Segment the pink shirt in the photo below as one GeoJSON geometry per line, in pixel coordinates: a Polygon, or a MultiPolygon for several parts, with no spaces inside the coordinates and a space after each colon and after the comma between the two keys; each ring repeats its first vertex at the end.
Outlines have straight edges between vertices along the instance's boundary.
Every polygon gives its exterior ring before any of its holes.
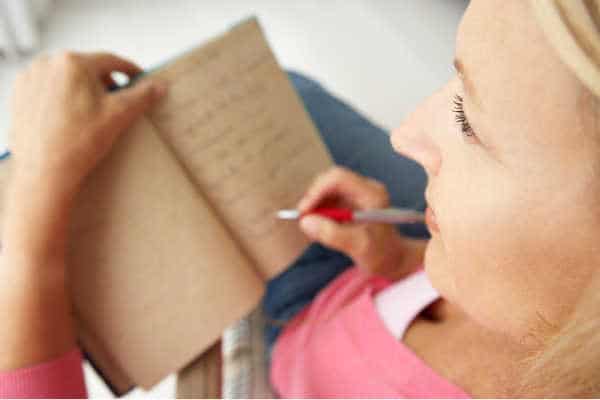
{"type": "MultiPolygon", "coordinates": [[[[399,340],[410,323],[421,310],[437,297],[424,283],[423,276],[418,273],[395,285],[382,277],[371,277],[355,267],[343,273],[318,294],[314,302],[290,322],[276,343],[272,360],[271,381],[274,388],[282,397],[352,397],[469,398],[465,392],[436,373],[399,340]],[[392,313],[393,307],[399,307],[392,313]]],[[[80,350],[74,349],[58,359],[20,370],[0,373],[0,398],[83,398],[87,396],[84,381],[80,350]]]]}
{"type": "Polygon", "coordinates": [[[78,349],[74,349],[57,359],[30,367],[8,372],[0,372],[0,398],[86,398],[87,394],[84,382],[81,353],[78,349]]]}
{"type": "MultiPolygon", "coordinates": [[[[439,375],[392,334],[377,311],[374,302],[374,296],[383,289],[389,287],[391,282],[383,278],[370,276],[355,267],[344,272],[318,294],[313,303],[291,321],[276,342],[272,358],[271,383],[280,396],[300,398],[308,397],[383,398],[469,398],[463,390],[439,375]]],[[[398,315],[405,315],[407,320],[393,326],[406,326],[432,301],[432,296],[425,296],[421,302],[410,301],[410,294],[406,302],[398,303],[398,315]],[[404,312],[407,304],[411,312],[404,312]]],[[[394,297],[398,299],[398,289],[394,297]]]]}

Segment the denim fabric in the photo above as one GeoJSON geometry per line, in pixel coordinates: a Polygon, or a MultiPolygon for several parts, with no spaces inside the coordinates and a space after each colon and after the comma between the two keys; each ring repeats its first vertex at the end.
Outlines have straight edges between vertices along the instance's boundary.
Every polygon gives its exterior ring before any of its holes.
{"type": "MultiPolygon", "coordinates": [[[[398,207],[406,207],[424,211],[425,207],[424,192],[426,185],[426,176],[424,170],[416,163],[394,152],[390,144],[388,133],[378,127],[356,112],[348,105],[331,95],[318,83],[296,72],[289,72],[289,78],[303,102],[336,164],[346,167],[358,173],[378,180],[385,184],[389,192],[392,205],[398,207]]],[[[268,282],[267,289],[262,305],[267,321],[265,332],[265,341],[269,352],[284,324],[291,319],[315,297],[317,293],[338,275],[352,264],[351,259],[341,253],[325,247],[317,243],[313,243],[282,273],[268,282]]],[[[414,224],[397,227],[399,231],[410,237],[429,238],[428,232],[423,224],[414,224]]]]}

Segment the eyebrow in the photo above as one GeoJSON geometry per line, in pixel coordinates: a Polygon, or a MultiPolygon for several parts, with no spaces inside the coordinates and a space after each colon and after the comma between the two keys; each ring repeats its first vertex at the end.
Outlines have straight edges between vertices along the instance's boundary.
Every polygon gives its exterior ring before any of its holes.
{"type": "Polygon", "coordinates": [[[478,106],[478,108],[482,109],[482,104],[479,99],[472,81],[466,72],[463,62],[459,58],[455,58],[453,63],[454,67],[458,74],[465,87],[465,91],[469,96],[474,104],[478,106]]]}

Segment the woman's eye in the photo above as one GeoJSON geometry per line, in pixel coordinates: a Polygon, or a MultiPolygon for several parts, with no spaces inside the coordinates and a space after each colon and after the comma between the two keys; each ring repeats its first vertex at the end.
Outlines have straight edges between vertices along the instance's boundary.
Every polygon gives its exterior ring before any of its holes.
{"type": "Polygon", "coordinates": [[[464,111],[463,104],[463,97],[455,93],[453,100],[453,106],[452,110],[455,114],[455,121],[459,126],[464,136],[470,137],[474,137],[476,136],[468,120],[464,111]]]}

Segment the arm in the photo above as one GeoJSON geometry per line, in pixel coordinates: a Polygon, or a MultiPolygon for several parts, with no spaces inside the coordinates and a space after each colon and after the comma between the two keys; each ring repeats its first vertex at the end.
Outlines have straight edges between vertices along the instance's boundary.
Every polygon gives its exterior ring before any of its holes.
{"type": "Polygon", "coordinates": [[[59,200],[52,197],[52,189],[45,184],[36,187],[31,183],[15,178],[7,192],[5,215],[2,234],[2,253],[0,257],[0,317],[5,328],[0,331],[0,371],[12,370],[56,358],[75,347],[75,336],[66,286],[65,261],[65,247],[67,236],[68,204],[56,204],[59,200]]]}
{"type": "MultiPolygon", "coordinates": [[[[93,168],[108,152],[120,133],[125,130],[164,93],[164,88],[148,81],[114,94],[109,94],[103,85],[111,83],[110,73],[114,71],[124,72],[131,76],[140,72],[139,68],[129,62],[108,54],[65,54],[60,56],[40,58],[24,73],[17,78],[13,100],[12,121],[10,133],[10,145],[14,160],[13,175],[6,192],[4,216],[2,227],[2,252],[0,256],[0,357],[0,388],[5,389],[8,382],[18,370],[31,372],[31,367],[72,354],[71,360],[77,360],[78,352],[72,352],[77,345],[68,292],[68,279],[65,261],[68,238],[69,214],[74,199],[82,182],[93,168]]],[[[25,375],[33,378],[37,374],[25,375]]]]}

